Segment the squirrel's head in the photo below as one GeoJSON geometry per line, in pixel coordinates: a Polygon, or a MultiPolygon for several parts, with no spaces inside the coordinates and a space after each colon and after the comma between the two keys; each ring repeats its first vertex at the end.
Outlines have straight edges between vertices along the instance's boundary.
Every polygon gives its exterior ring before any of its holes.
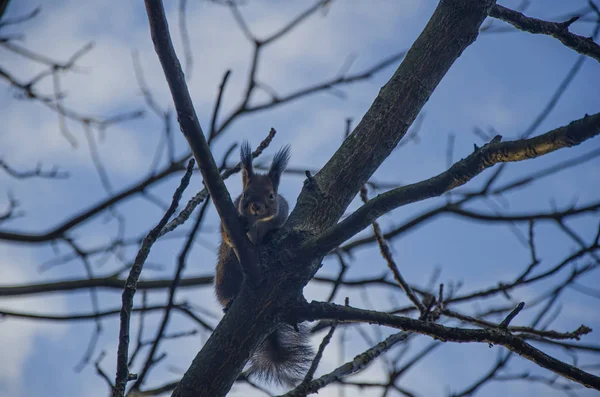
{"type": "Polygon", "coordinates": [[[252,164],[252,154],[248,142],[243,142],[241,149],[242,178],[243,186],[243,191],[239,204],[238,210],[242,215],[252,217],[254,221],[265,221],[277,216],[279,210],[278,199],[278,188],[281,176],[286,167],[290,157],[290,146],[285,146],[278,151],[274,157],[270,168],[267,174],[258,174],[254,172],[252,164]]]}

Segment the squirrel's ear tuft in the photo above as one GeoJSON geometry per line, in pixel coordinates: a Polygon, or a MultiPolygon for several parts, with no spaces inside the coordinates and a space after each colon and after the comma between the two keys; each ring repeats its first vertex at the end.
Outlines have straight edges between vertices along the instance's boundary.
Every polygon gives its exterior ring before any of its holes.
{"type": "Polygon", "coordinates": [[[246,188],[253,176],[252,155],[250,145],[248,141],[244,141],[241,146],[240,154],[241,168],[242,176],[243,188],[246,188]]]}
{"type": "Polygon", "coordinates": [[[289,145],[286,145],[279,150],[275,155],[268,173],[268,175],[271,180],[274,190],[277,191],[281,176],[287,165],[289,161],[291,153],[291,149],[289,145]]]}

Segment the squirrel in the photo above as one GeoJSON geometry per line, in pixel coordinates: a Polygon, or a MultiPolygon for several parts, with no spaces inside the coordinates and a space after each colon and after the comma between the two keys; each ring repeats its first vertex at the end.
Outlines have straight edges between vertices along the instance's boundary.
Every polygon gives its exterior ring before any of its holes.
{"type": "MultiPolygon", "coordinates": [[[[261,245],[268,233],[282,227],[287,219],[289,212],[289,207],[285,198],[278,193],[279,182],[290,158],[290,148],[287,144],[276,153],[267,174],[258,174],[253,171],[251,150],[248,142],[243,142],[240,153],[243,192],[234,202],[234,206],[245,223],[248,238],[255,245],[261,245]]],[[[308,343],[308,328],[301,324],[294,326],[282,323],[259,346],[253,354],[250,360],[249,374],[263,380],[293,387],[301,380],[312,360],[313,352],[308,343]]],[[[222,238],[216,267],[215,288],[217,299],[226,311],[241,288],[243,276],[240,264],[233,250],[231,241],[221,224],[221,234],[222,238]]]]}

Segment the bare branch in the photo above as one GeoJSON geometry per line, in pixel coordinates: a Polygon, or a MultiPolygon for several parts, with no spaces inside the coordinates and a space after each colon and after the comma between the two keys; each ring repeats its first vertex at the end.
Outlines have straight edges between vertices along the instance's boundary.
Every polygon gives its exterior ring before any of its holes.
{"type": "Polygon", "coordinates": [[[126,199],[136,194],[142,193],[145,189],[158,182],[164,180],[165,177],[182,170],[185,159],[190,156],[186,154],[160,171],[131,186],[117,193],[110,197],[72,217],[47,232],[38,234],[27,234],[18,232],[4,231],[0,231],[0,240],[4,240],[31,243],[40,243],[54,240],[60,238],[69,230],[85,222],[116,204],[122,202],[126,199]]]}
{"type": "MultiPolygon", "coordinates": [[[[0,29],[6,26],[19,24],[30,20],[36,17],[40,12],[41,8],[38,6],[28,13],[21,16],[16,17],[8,19],[3,19],[0,23],[0,29]]],[[[0,1],[0,19],[2,19],[5,8],[8,3],[8,0],[0,1]]]]}
{"type": "Polygon", "coordinates": [[[303,12],[299,15],[287,25],[267,38],[262,41],[262,45],[266,45],[278,39],[293,29],[297,26],[307,18],[320,9],[324,8],[332,2],[332,0],[319,0],[312,6],[303,12]]]}
{"type": "Polygon", "coordinates": [[[390,336],[385,340],[379,343],[361,354],[356,356],[353,360],[339,367],[332,372],[312,381],[301,390],[299,388],[278,397],[301,397],[316,393],[322,388],[329,384],[333,383],[344,377],[357,372],[364,368],[375,359],[394,346],[405,341],[409,334],[406,332],[400,332],[390,336]]]}
{"type": "Polygon", "coordinates": [[[321,361],[324,351],[326,347],[330,342],[337,325],[336,323],[333,323],[325,337],[323,339],[309,369],[300,385],[297,388],[297,390],[306,390],[309,384],[313,379],[315,373],[319,363],[321,361]]]}
{"type": "Polygon", "coordinates": [[[507,329],[510,323],[519,313],[523,308],[525,304],[524,302],[520,302],[510,314],[499,324],[499,328],[503,329],[507,329]]]}
{"type": "Polygon", "coordinates": [[[312,302],[303,310],[304,316],[307,320],[312,320],[324,318],[335,319],[341,321],[354,321],[375,323],[426,335],[448,342],[472,342],[502,345],[512,352],[560,375],[588,387],[600,390],[600,378],[549,356],[527,343],[523,339],[508,332],[495,329],[470,329],[452,328],[433,323],[371,311],[341,306],[329,303],[312,302]]]}
{"type": "Polygon", "coordinates": [[[187,0],[180,0],[178,9],[179,29],[180,34],[182,42],[184,52],[185,66],[185,70],[187,81],[191,79],[193,68],[193,58],[187,25],[186,14],[187,0]]]}
{"type": "Polygon", "coordinates": [[[207,200],[201,208],[200,213],[190,233],[182,251],[179,256],[178,263],[173,279],[169,288],[169,293],[167,307],[165,311],[161,322],[158,328],[157,333],[147,357],[142,370],[132,388],[132,390],[139,390],[145,379],[152,365],[156,362],[154,357],[156,353],[161,340],[164,336],[169,319],[171,311],[175,302],[175,293],[180,283],[183,271],[186,264],[187,257],[191,249],[192,244],[203,221],[210,201],[207,200]]]}
{"type": "Polygon", "coordinates": [[[489,222],[530,222],[534,220],[550,220],[559,221],[565,218],[590,213],[594,213],[600,211],[600,202],[596,202],[588,205],[576,208],[570,208],[560,211],[543,212],[526,214],[509,214],[493,215],[484,213],[469,209],[465,209],[453,206],[447,209],[447,212],[456,214],[468,218],[489,222]]]}
{"type": "MultiPolygon", "coordinates": [[[[377,221],[373,221],[372,225],[374,234],[382,255],[386,262],[395,279],[410,300],[420,312],[422,316],[426,314],[426,308],[416,295],[399,271],[398,267],[394,260],[388,245],[384,238],[383,238],[381,230],[377,221]]],[[[362,187],[360,193],[361,199],[365,204],[369,201],[366,188],[362,187]]]]}
{"type": "Polygon", "coordinates": [[[111,381],[107,374],[103,371],[100,365],[101,362],[105,355],[105,351],[102,351],[98,357],[94,364],[97,374],[105,381],[109,388],[109,390],[113,390],[114,386],[111,381]]]}
{"type": "Polygon", "coordinates": [[[556,38],[566,46],[580,53],[595,59],[600,62],[600,46],[594,42],[593,38],[588,38],[571,33],[568,29],[570,25],[576,21],[579,17],[574,17],[564,22],[549,22],[526,16],[519,12],[507,8],[500,5],[495,5],[490,11],[490,16],[504,21],[521,30],[536,34],[542,34],[549,35],[556,38]]]}
{"type": "Polygon", "coordinates": [[[533,158],[567,147],[575,146],[584,141],[600,134],[600,113],[573,122],[567,125],[530,139],[504,142],[497,142],[498,138],[479,149],[464,159],[456,163],[448,170],[436,176],[421,182],[397,188],[380,195],[363,206],[348,217],[316,238],[305,243],[304,249],[325,254],[369,225],[374,219],[395,208],[428,198],[435,197],[464,184],[486,169],[498,163],[520,161],[533,158]]]}
{"type": "Polygon", "coordinates": [[[112,392],[112,397],[120,397],[124,396],[125,388],[128,381],[132,380],[132,376],[129,372],[128,365],[129,327],[130,323],[131,311],[133,307],[133,298],[136,291],[136,286],[142,270],[144,263],[150,252],[152,246],[158,237],[161,230],[176,210],[182,195],[190,180],[194,165],[194,161],[190,160],[185,174],[181,181],[180,185],[175,192],[170,207],[158,223],[149,233],[144,240],[136,257],[134,264],[131,269],[122,295],[122,303],[118,350],[117,355],[117,369],[115,381],[115,386],[112,392]]]}
{"type": "MultiPolygon", "coordinates": [[[[519,332],[521,337],[527,337],[526,335],[532,336],[531,335],[557,340],[574,339],[579,340],[581,336],[588,334],[592,331],[589,327],[582,325],[574,331],[568,332],[561,332],[550,330],[535,329],[531,327],[517,326],[508,326],[504,328],[514,333],[519,332]]],[[[443,309],[441,314],[467,322],[476,325],[488,328],[495,328],[503,326],[482,319],[469,316],[447,309],[443,309]]],[[[507,318],[520,308],[520,304],[511,312],[507,318]]]]}
{"type": "Polygon", "coordinates": [[[575,78],[583,66],[585,60],[585,56],[579,56],[572,66],[551,97],[546,105],[523,133],[522,132],[521,138],[527,138],[534,134],[537,129],[550,114],[571,83],[575,78]]]}
{"type": "Polygon", "coordinates": [[[223,76],[221,84],[220,84],[217,98],[215,102],[213,113],[210,126],[209,137],[209,143],[215,138],[216,134],[216,125],[223,96],[226,85],[229,77],[231,73],[231,70],[227,70],[223,76]]]}
{"type": "Polygon", "coordinates": [[[57,167],[53,167],[48,171],[42,170],[41,164],[37,164],[34,170],[26,171],[18,171],[8,165],[4,160],[0,159],[0,168],[4,169],[9,175],[15,178],[19,179],[23,179],[35,177],[45,178],[52,179],[65,179],[69,177],[69,173],[66,171],[60,171],[57,167]]]}

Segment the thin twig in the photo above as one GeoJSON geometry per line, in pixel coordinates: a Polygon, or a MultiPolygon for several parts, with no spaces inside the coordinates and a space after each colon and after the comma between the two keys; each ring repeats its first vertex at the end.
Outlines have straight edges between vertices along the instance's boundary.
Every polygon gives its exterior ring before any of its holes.
{"type": "Polygon", "coordinates": [[[138,378],[132,387],[132,390],[139,390],[145,379],[151,367],[156,361],[154,357],[157,351],[161,340],[164,336],[166,329],[175,300],[175,294],[181,280],[183,271],[185,267],[188,255],[191,249],[193,241],[197,234],[204,219],[209,202],[207,199],[202,207],[194,225],[188,237],[183,249],[178,258],[178,264],[169,291],[167,306],[164,312],[162,319],[142,370],[139,374],[138,378]]]}
{"type": "MultiPolygon", "coordinates": [[[[394,277],[412,303],[416,306],[422,315],[426,312],[426,308],[416,295],[410,286],[403,277],[400,272],[397,265],[394,260],[388,245],[383,236],[381,230],[377,221],[373,221],[372,225],[374,234],[382,255],[386,261],[388,266],[394,277]]],[[[360,197],[365,204],[369,201],[366,187],[364,185],[360,191],[360,197]]]]}
{"type": "Polygon", "coordinates": [[[120,321],[119,342],[117,356],[117,368],[115,382],[115,386],[112,393],[112,397],[123,397],[125,392],[125,388],[128,381],[132,380],[132,376],[129,372],[128,365],[128,354],[130,319],[133,306],[133,298],[135,294],[137,282],[141,273],[144,263],[150,252],[152,246],[158,237],[160,232],[169,219],[175,212],[184,191],[188,185],[191,177],[194,165],[194,161],[190,160],[185,174],[181,180],[181,182],[174,194],[170,207],[155,227],[147,235],[142,244],[131,269],[122,295],[122,307],[120,315],[120,321]]]}

